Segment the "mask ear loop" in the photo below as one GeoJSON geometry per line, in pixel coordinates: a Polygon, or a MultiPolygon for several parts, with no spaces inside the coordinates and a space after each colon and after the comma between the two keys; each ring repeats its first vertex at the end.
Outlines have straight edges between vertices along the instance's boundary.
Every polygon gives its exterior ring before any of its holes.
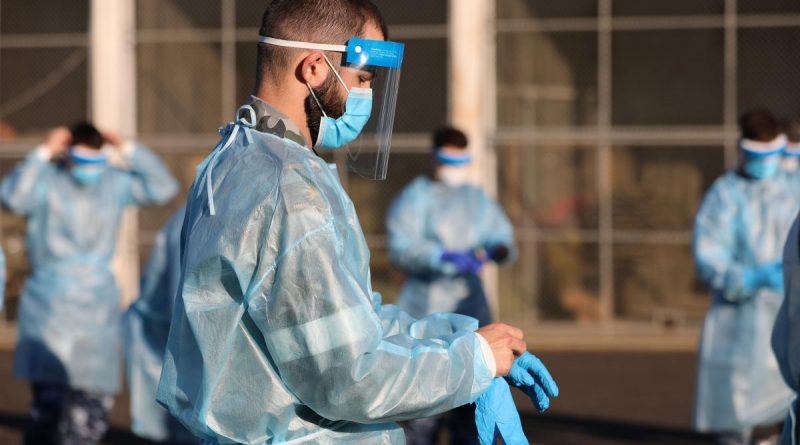
{"type": "MultiPolygon", "coordinates": [[[[336,77],[349,95],[350,91],[340,75],[324,52],[322,52],[323,57],[333,72],[336,77]]],[[[328,116],[312,88],[307,81],[305,83],[313,99],[322,113],[324,117],[328,118],[328,116]]],[[[312,151],[319,156],[315,149],[312,143],[312,151]]]]}

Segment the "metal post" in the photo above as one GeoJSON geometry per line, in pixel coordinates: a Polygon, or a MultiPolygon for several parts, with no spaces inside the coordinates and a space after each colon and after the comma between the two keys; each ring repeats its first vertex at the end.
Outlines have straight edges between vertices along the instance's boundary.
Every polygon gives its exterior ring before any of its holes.
{"type": "MultiPolygon", "coordinates": [[[[102,130],[116,131],[126,138],[132,138],[136,132],[136,115],[135,18],[135,0],[92,0],[90,13],[91,97],[92,120],[102,130]]],[[[133,210],[125,212],[119,233],[117,250],[112,266],[120,287],[123,306],[128,304],[138,295],[139,270],[137,234],[138,230],[137,213],[133,210]]]]}
{"type": "Polygon", "coordinates": [[[598,191],[600,200],[599,221],[600,316],[603,322],[612,322],[614,317],[613,218],[613,206],[611,178],[612,174],[612,146],[610,136],[610,131],[612,127],[612,75],[611,71],[612,63],[612,29],[611,24],[612,0],[599,0],[598,53],[598,85],[599,99],[598,124],[600,132],[598,164],[598,191]]]}

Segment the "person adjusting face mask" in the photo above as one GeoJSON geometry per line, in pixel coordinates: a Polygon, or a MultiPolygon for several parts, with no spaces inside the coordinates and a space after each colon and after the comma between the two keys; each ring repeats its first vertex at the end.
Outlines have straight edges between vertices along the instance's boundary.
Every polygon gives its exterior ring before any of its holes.
{"type": "MultiPolygon", "coordinates": [[[[199,167],[188,197],[181,243],[181,275],[156,399],[204,443],[261,445],[274,444],[405,444],[403,432],[396,422],[436,414],[475,401],[497,375],[507,375],[515,357],[526,349],[521,330],[500,324],[479,328],[476,319],[458,314],[440,314],[418,320],[392,305],[382,305],[380,295],[373,292],[369,264],[370,252],[353,205],[334,170],[311,150],[315,145],[330,147],[349,141],[370,114],[362,136],[387,139],[394,107],[380,98],[393,102],[397,86],[378,92],[379,79],[396,79],[390,72],[399,66],[400,46],[386,42],[386,28],[377,6],[366,0],[273,0],[266,9],[259,34],[271,39],[258,44],[258,75],[254,93],[221,131],[223,138],[199,167]],[[372,88],[375,102],[369,111],[361,106],[355,88],[372,88]],[[378,131],[367,131],[374,121],[378,131]],[[346,108],[347,99],[358,106],[346,108]]],[[[354,171],[379,172],[381,163],[365,163],[356,141],[343,147],[354,171]]],[[[388,154],[388,139],[375,145],[379,153],[388,154]]]]}
{"type": "Polygon", "coordinates": [[[711,289],[712,299],[705,319],[700,342],[697,391],[694,422],[698,430],[718,435],[718,443],[749,444],[753,430],[759,426],[768,427],[783,419],[793,395],[782,379],[775,358],[770,349],[770,335],[783,295],[784,280],[781,253],[791,224],[800,209],[800,175],[775,168],[774,160],[779,160],[785,143],[776,119],[767,110],[754,110],[744,114],[741,119],[743,163],[740,169],[727,172],[715,181],[705,196],[695,218],[693,251],[698,278],[711,289]]]}
{"type": "Polygon", "coordinates": [[[107,155],[99,149],[90,148],[85,146],[74,146],[69,149],[68,156],[71,165],[70,172],[75,180],[80,184],[86,186],[92,185],[98,181],[104,172],[108,163],[107,155]]]}
{"type": "Polygon", "coordinates": [[[90,123],[82,122],[69,129],[60,127],[51,131],[45,142],[19,163],[0,185],[0,197],[6,207],[27,221],[27,256],[33,268],[25,283],[18,315],[18,335],[14,361],[14,376],[29,381],[32,389],[33,421],[26,438],[26,444],[66,443],[97,444],[106,430],[114,394],[119,390],[121,371],[119,364],[120,340],[120,295],[111,267],[124,210],[128,208],[163,204],[177,193],[177,184],[162,161],[146,147],[123,140],[112,133],[101,133],[90,123]],[[129,167],[125,169],[108,167],[101,146],[111,144],[126,160],[129,167]]]}

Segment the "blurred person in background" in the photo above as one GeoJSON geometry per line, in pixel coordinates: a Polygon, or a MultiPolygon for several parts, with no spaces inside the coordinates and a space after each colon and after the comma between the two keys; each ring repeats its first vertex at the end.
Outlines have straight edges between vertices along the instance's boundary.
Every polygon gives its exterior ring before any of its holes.
{"type": "MultiPolygon", "coordinates": [[[[438,312],[452,312],[473,317],[483,326],[491,322],[490,309],[479,274],[485,262],[508,263],[515,255],[515,246],[512,226],[501,206],[482,189],[467,182],[472,158],[467,149],[468,143],[466,135],[456,128],[444,127],[433,133],[432,171],[413,180],[397,197],[390,208],[386,221],[391,261],[408,276],[397,300],[397,305],[413,317],[419,318],[438,312]]],[[[412,445],[426,445],[435,443],[440,429],[447,424],[452,444],[474,443],[473,405],[465,405],[443,416],[413,420],[404,425],[408,442],[412,445]]]]}
{"type": "Polygon", "coordinates": [[[161,160],[147,148],[122,139],[110,133],[102,134],[90,123],[82,122],[69,129],[61,127],[51,131],[44,142],[25,158],[0,185],[0,196],[4,205],[27,220],[27,253],[33,270],[24,287],[18,321],[18,338],[14,366],[15,376],[30,381],[33,397],[31,413],[33,421],[26,435],[25,444],[97,444],[108,428],[108,415],[120,383],[120,296],[110,265],[115,250],[122,214],[126,207],[164,204],[176,194],[177,184],[161,160]],[[128,162],[127,170],[109,166],[105,143],[111,144],[128,162]]]}
{"type": "MultiPolygon", "coordinates": [[[[782,251],[791,225],[800,208],[799,175],[782,170],[780,166],[786,142],[779,123],[768,110],[756,109],[741,116],[740,165],[717,179],[705,196],[695,220],[693,249],[698,277],[712,290],[712,301],[704,323],[699,352],[699,370],[694,422],[699,431],[715,433],[720,444],[751,444],[754,427],[775,425],[782,420],[793,395],[782,379],[775,358],[770,349],[770,337],[778,310],[783,299],[782,251]]],[[[773,438],[755,443],[770,443],[773,438]]]]}
{"type": "Polygon", "coordinates": [[[125,314],[126,373],[129,387],[132,430],[136,435],[160,443],[175,445],[186,445],[199,443],[198,439],[190,433],[160,405],[156,401],[156,392],[162,368],[176,292],[179,286],[180,274],[180,239],[186,206],[182,206],[159,231],[141,278],[141,294],[125,314]]]}
{"type": "MultiPolygon", "coordinates": [[[[254,93],[222,132],[223,138],[199,168],[189,196],[181,238],[181,277],[156,399],[206,443],[247,444],[292,443],[345,444],[404,444],[404,432],[395,422],[437,414],[474,401],[493,385],[496,376],[506,375],[526,347],[520,329],[498,323],[480,328],[476,319],[456,314],[440,314],[417,321],[393,305],[382,305],[380,295],[372,292],[369,264],[370,253],[354,207],[337,174],[314,150],[344,149],[356,143],[364,128],[376,122],[378,131],[368,133],[382,150],[378,159],[387,159],[403,50],[401,43],[387,41],[387,28],[378,8],[369,0],[273,0],[264,12],[258,46],[257,80],[254,93]]],[[[359,154],[347,151],[348,164],[359,154]]]]}
{"type": "Polygon", "coordinates": [[[800,118],[794,118],[787,121],[785,128],[787,139],[787,145],[784,154],[782,165],[785,170],[791,171],[800,172],[800,118]]]}
{"type": "MultiPolygon", "coordinates": [[[[800,217],[794,222],[786,243],[783,256],[785,297],[778,314],[772,336],[772,347],[779,364],[782,375],[787,385],[795,391],[795,397],[800,389],[800,217]]],[[[797,420],[800,413],[800,402],[796,397],[789,409],[781,436],[780,445],[800,445],[800,425],[797,420]]]]}

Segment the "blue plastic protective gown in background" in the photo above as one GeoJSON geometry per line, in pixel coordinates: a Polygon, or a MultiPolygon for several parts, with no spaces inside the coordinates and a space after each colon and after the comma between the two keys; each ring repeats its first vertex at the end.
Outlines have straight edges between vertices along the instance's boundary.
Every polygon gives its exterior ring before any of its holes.
{"type": "Polygon", "coordinates": [[[515,250],[513,228],[499,204],[478,187],[470,185],[453,187],[426,177],[419,177],[406,187],[392,204],[386,220],[391,261],[408,276],[397,301],[397,305],[414,317],[420,317],[437,312],[454,312],[477,318],[482,326],[491,322],[489,307],[480,278],[474,274],[458,274],[454,267],[442,260],[442,252],[447,251],[471,252],[482,249],[488,250],[500,245],[508,247],[511,252],[507,260],[513,259],[515,250]]]}
{"type": "Polygon", "coordinates": [[[0,190],[3,203],[15,213],[27,219],[27,254],[33,269],[24,286],[18,321],[18,337],[14,368],[17,377],[36,382],[65,383],[71,388],[102,393],[115,393],[120,387],[120,303],[119,292],[110,265],[115,250],[121,218],[125,207],[163,204],[177,193],[177,183],[157,156],[141,145],[132,151],[129,161],[130,171],[108,167],[94,185],[80,186],[67,170],[47,161],[36,152],[32,153],[3,180],[0,190]]]}
{"type": "Polygon", "coordinates": [[[159,232],[142,275],[140,296],[128,310],[125,316],[126,339],[126,372],[129,386],[132,429],[136,435],[155,441],[187,444],[198,441],[156,401],[156,392],[162,368],[172,314],[175,295],[178,288],[180,276],[180,236],[186,207],[181,207],[159,232]]]}
{"type": "Polygon", "coordinates": [[[255,110],[255,122],[242,118],[223,132],[233,143],[219,145],[201,166],[189,196],[182,237],[182,272],[157,399],[197,435],[213,443],[265,444],[296,443],[337,444],[404,444],[403,431],[394,421],[433,415],[473,401],[490,385],[493,377],[482,356],[474,318],[443,313],[417,321],[394,306],[382,306],[378,295],[372,293],[368,249],[356,213],[335,172],[302,143],[297,126],[264,102],[252,97],[249,107],[255,110]],[[210,215],[210,195],[214,198],[216,215],[210,215]]]}
{"type": "Polygon", "coordinates": [[[779,422],[785,415],[792,393],[781,378],[777,363],[770,347],[770,338],[778,310],[783,298],[783,290],[764,284],[754,287],[746,277],[748,271],[780,261],[787,235],[800,206],[800,183],[797,175],[781,172],[765,180],[751,180],[729,171],[714,183],[706,195],[696,217],[694,232],[694,254],[699,278],[712,289],[712,302],[704,324],[700,347],[699,370],[695,417],[696,427],[701,431],[724,432],[745,431],[755,426],[779,422]]]}
{"type": "MultiPolygon", "coordinates": [[[[785,298],[779,310],[772,336],[772,347],[779,364],[785,382],[795,391],[795,396],[800,390],[800,219],[796,219],[793,225],[785,245],[783,260],[785,285],[785,298]]],[[[780,445],[800,445],[800,438],[798,431],[797,416],[800,406],[796,398],[786,419],[780,445]]]]}

